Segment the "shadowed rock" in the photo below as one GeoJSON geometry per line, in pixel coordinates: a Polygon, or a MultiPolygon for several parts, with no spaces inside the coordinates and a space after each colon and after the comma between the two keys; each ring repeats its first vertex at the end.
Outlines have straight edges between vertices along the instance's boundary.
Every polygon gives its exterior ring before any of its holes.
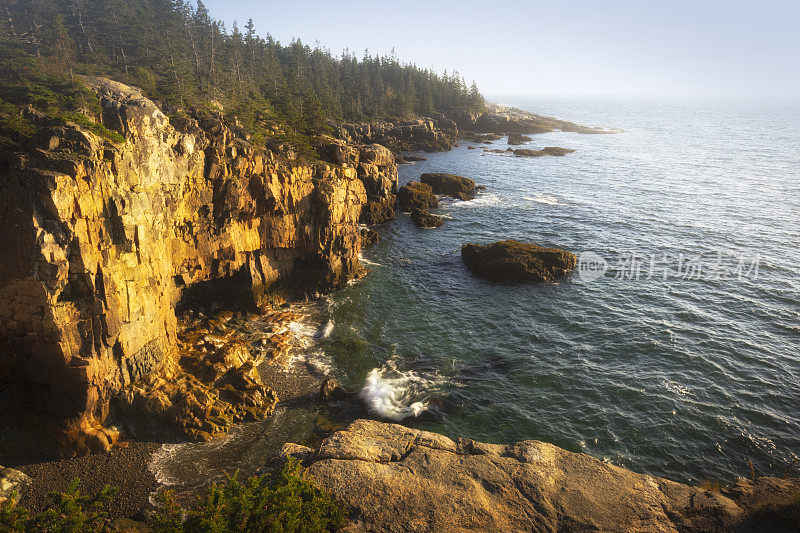
{"type": "Polygon", "coordinates": [[[401,210],[405,212],[411,211],[415,209],[420,209],[425,210],[429,208],[433,208],[438,207],[438,200],[433,191],[430,185],[412,181],[398,190],[398,202],[401,210]]]}
{"type": "Polygon", "coordinates": [[[475,182],[468,178],[452,174],[444,173],[426,173],[421,175],[420,181],[430,186],[435,194],[446,195],[456,197],[460,193],[472,193],[475,189],[475,182]]]}
{"type": "Polygon", "coordinates": [[[567,251],[555,248],[547,248],[532,244],[521,243],[513,240],[508,240],[485,245],[473,244],[466,244],[462,246],[462,259],[471,272],[476,276],[489,279],[515,281],[551,282],[563,276],[577,264],[575,255],[567,251]]]}
{"type": "Polygon", "coordinates": [[[513,150],[514,155],[522,157],[539,157],[548,155],[555,156],[563,156],[568,153],[572,153],[576,151],[575,149],[570,149],[558,147],[546,147],[542,150],[522,149],[517,149],[513,150]]]}
{"type": "Polygon", "coordinates": [[[371,246],[378,243],[380,240],[379,234],[375,231],[369,228],[362,228],[360,232],[361,236],[361,240],[362,248],[371,246]]]}
{"type": "Polygon", "coordinates": [[[510,133],[508,136],[508,145],[520,145],[533,140],[531,137],[517,133],[510,133]]]}
{"type": "Polygon", "coordinates": [[[411,219],[416,225],[422,228],[430,228],[442,226],[444,222],[441,217],[431,214],[427,210],[415,209],[411,213],[411,219]]]}

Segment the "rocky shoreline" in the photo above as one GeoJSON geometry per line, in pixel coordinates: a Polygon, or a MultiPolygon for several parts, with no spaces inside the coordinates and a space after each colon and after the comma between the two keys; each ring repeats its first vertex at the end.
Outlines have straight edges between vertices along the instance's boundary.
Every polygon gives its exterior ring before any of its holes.
{"type": "MultiPolygon", "coordinates": [[[[88,492],[107,483],[120,487],[121,497],[111,516],[141,519],[157,482],[148,469],[151,455],[166,441],[209,441],[225,435],[234,425],[267,420],[280,402],[293,397],[291,375],[274,375],[291,356],[289,325],[298,319],[280,295],[305,297],[338,287],[364,274],[358,254],[379,237],[368,225],[389,222],[399,207],[421,228],[440,227],[445,221],[431,212],[442,195],[469,202],[483,188],[467,177],[429,172],[398,188],[397,167],[406,151],[445,152],[462,140],[488,144],[506,136],[511,147],[532,141],[525,135],[557,130],[587,134],[612,133],[496,105],[481,114],[453,113],[397,123],[333,125],[333,134],[314,138],[320,159],[306,161],[287,146],[254,147],[214,112],[168,118],[136,89],[101,78],[84,79],[103,104],[102,126],[123,135],[126,142],[118,143],[78,124],[52,125],[43,115],[41,143],[30,151],[3,156],[3,226],[2,243],[11,252],[0,277],[0,416],[10,422],[0,435],[0,463],[22,472],[5,470],[0,498],[18,487],[27,506],[41,509],[50,490],[63,490],[75,476],[82,479],[88,492]],[[260,324],[257,339],[245,325],[254,320],[260,324]],[[68,455],[60,461],[35,460],[36,456],[68,455]]],[[[453,529],[571,531],[598,530],[679,531],[725,530],[746,526],[757,503],[781,506],[800,490],[795,482],[770,478],[741,480],[726,492],[701,489],[635,473],[543,443],[487,444],[361,419],[366,413],[353,394],[325,381],[318,402],[344,404],[342,420],[320,429],[317,449],[287,444],[282,453],[302,459],[314,480],[348,506],[353,530],[392,531],[453,529]]],[[[475,276],[510,281],[554,282],[575,267],[576,256],[563,250],[508,241],[486,245],[465,244],[461,256],[475,276]]],[[[510,147],[506,150],[483,150],[522,157],[563,156],[575,150],[550,146],[540,150],[510,147]]]]}

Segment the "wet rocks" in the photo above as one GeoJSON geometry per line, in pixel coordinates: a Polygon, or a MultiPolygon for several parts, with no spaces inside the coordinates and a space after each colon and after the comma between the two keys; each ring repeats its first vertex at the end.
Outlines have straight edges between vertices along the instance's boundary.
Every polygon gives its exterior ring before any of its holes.
{"type": "Polygon", "coordinates": [[[183,319],[179,331],[179,343],[180,355],[176,361],[171,360],[158,371],[147,376],[143,381],[128,387],[115,396],[114,405],[117,416],[137,438],[165,440],[178,438],[193,441],[205,441],[226,433],[237,423],[261,420],[272,413],[278,400],[277,395],[262,379],[257,367],[263,362],[280,365],[287,360],[290,348],[288,325],[298,317],[292,313],[271,308],[262,316],[252,316],[233,319],[230,313],[222,312],[211,318],[183,319]],[[257,321],[261,339],[254,339],[241,332],[248,321],[257,321]]]}
{"type": "Polygon", "coordinates": [[[574,254],[567,251],[555,248],[547,248],[532,244],[521,243],[514,240],[507,240],[486,245],[472,244],[466,244],[462,246],[461,255],[465,264],[472,273],[481,278],[510,281],[552,282],[562,277],[568,272],[575,267],[577,260],[574,254]]]}
{"type": "Polygon", "coordinates": [[[527,142],[531,142],[533,140],[531,137],[518,133],[509,133],[507,145],[511,146],[516,145],[521,145],[527,142]]]}
{"type": "Polygon", "coordinates": [[[339,400],[348,395],[348,392],[342,387],[339,384],[334,378],[327,378],[320,387],[318,398],[319,403],[325,403],[339,400]]]}
{"type": "Polygon", "coordinates": [[[361,242],[362,248],[368,247],[377,244],[380,240],[379,234],[375,231],[369,228],[361,228],[361,242]]]}
{"type": "Polygon", "coordinates": [[[420,181],[425,184],[429,185],[432,189],[434,194],[446,195],[458,198],[459,194],[470,195],[474,193],[476,187],[474,181],[468,178],[452,174],[444,173],[426,173],[421,175],[420,181]]]}
{"type": "Polygon", "coordinates": [[[30,483],[31,479],[24,473],[10,468],[4,468],[0,465],[0,504],[4,503],[11,496],[13,492],[18,491],[24,486],[30,483]]]}
{"type": "Polygon", "coordinates": [[[309,465],[307,474],[320,488],[329,492],[349,508],[351,516],[357,516],[363,531],[641,531],[645,532],[727,530],[739,519],[742,509],[731,499],[721,494],[626,470],[583,454],[573,453],[543,442],[525,441],[507,445],[483,443],[462,438],[451,439],[443,435],[375,421],[359,419],[324,440],[315,453],[295,445],[287,447],[281,454],[303,458],[309,465]]]}
{"type": "Polygon", "coordinates": [[[542,150],[524,149],[517,149],[513,150],[513,154],[520,157],[539,157],[548,155],[555,156],[563,156],[569,153],[573,153],[577,150],[558,147],[546,147],[542,150]]]}
{"type": "Polygon", "coordinates": [[[433,208],[438,207],[438,200],[434,193],[433,189],[429,184],[411,181],[398,190],[398,203],[401,210],[407,212],[417,209],[425,210],[429,208],[433,208]]]}
{"type": "Polygon", "coordinates": [[[415,208],[411,212],[411,219],[416,225],[422,228],[432,228],[442,226],[444,222],[441,217],[431,214],[427,210],[415,208]]]}

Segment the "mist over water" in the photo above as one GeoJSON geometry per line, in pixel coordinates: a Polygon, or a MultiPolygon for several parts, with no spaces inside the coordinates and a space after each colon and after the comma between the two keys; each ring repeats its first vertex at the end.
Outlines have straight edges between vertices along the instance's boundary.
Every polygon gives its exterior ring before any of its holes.
{"type": "MultiPolygon", "coordinates": [[[[584,135],[557,132],[533,136],[529,147],[559,146],[578,149],[565,157],[517,158],[460,147],[448,153],[424,155],[429,160],[400,168],[400,184],[433,170],[469,176],[488,188],[473,202],[444,200],[435,212],[447,220],[442,228],[418,230],[405,215],[379,229],[383,241],[364,253],[371,275],[329,298],[331,327],[315,346],[329,360],[332,373],[361,394],[376,416],[421,428],[493,442],[538,439],[638,470],[679,480],[728,479],[747,473],[749,459],[762,474],[781,474],[800,449],[800,143],[799,107],[678,105],[629,102],[510,102],[532,111],[585,124],[624,128],[619,135],[584,135]],[[600,280],[585,282],[575,275],[555,285],[507,285],[474,279],[460,262],[460,246],[467,242],[487,242],[510,238],[600,255],[612,267],[600,280]],[[632,255],[725,257],[729,261],[758,259],[758,270],[738,279],[647,278],[647,264],[638,279],[617,279],[615,267],[632,255]]],[[[505,139],[487,147],[505,149],[505,139]]]]}

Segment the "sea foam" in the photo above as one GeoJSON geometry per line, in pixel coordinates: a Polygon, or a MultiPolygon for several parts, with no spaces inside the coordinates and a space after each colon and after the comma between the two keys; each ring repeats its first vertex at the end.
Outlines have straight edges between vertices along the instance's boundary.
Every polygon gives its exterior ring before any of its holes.
{"type": "Polygon", "coordinates": [[[416,417],[428,409],[428,403],[421,401],[413,401],[413,391],[421,386],[425,380],[412,372],[400,372],[393,370],[375,368],[367,375],[365,384],[359,395],[371,412],[389,419],[399,421],[411,416],[416,417]]]}

